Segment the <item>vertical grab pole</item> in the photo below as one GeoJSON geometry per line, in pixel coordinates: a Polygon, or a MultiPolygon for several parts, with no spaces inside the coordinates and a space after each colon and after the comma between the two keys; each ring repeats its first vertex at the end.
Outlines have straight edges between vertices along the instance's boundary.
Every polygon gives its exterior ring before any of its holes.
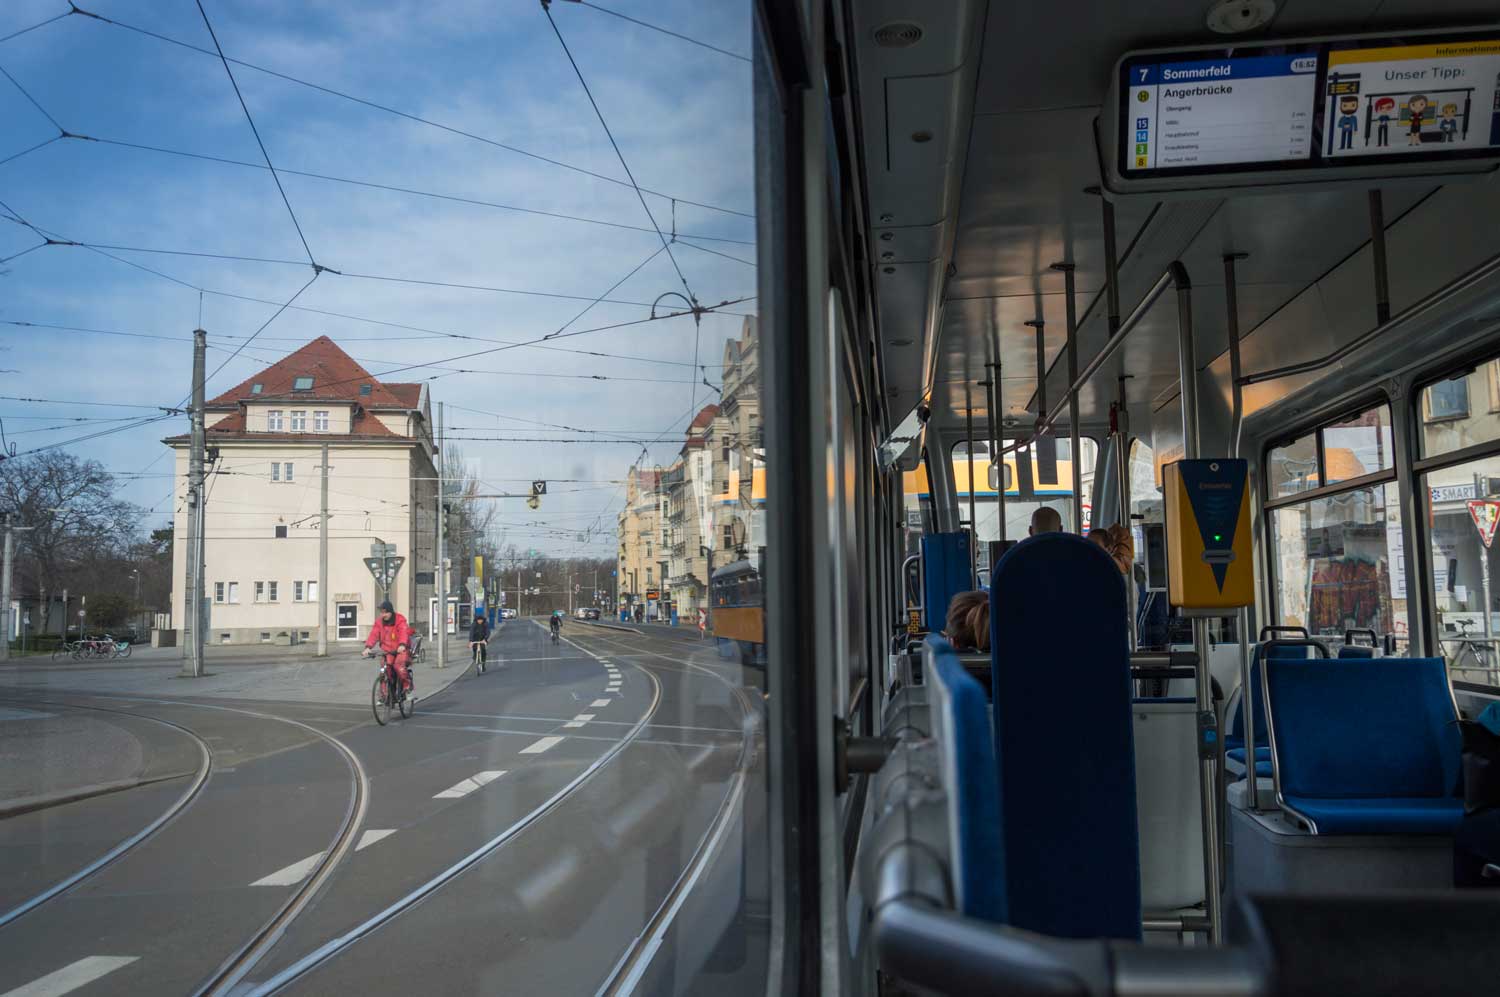
{"type": "Polygon", "coordinates": [[[994,400],[996,431],[996,447],[994,459],[999,460],[997,500],[998,539],[1004,541],[1008,539],[1005,507],[1006,503],[1006,471],[1003,451],[1003,360],[1000,352],[1001,338],[998,327],[994,330],[994,351],[995,359],[993,377],[994,400]]]}
{"type": "Polygon", "coordinates": [[[975,511],[976,505],[975,499],[976,485],[974,479],[974,443],[972,405],[972,389],[967,379],[965,383],[966,419],[966,442],[968,477],[967,482],[971,547],[970,556],[971,589],[978,589],[977,568],[978,529],[975,511]]]}
{"type": "MultiPolygon", "coordinates": [[[[1216,790],[1218,729],[1211,691],[1209,630],[1207,617],[1195,616],[1192,620],[1193,642],[1196,655],[1196,708],[1198,712],[1200,797],[1203,839],[1206,903],[1211,944],[1218,944],[1222,929],[1219,833],[1216,790]]],[[[1177,260],[1170,267],[1177,296],[1179,335],[1179,367],[1184,455],[1189,460],[1201,456],[1196,377],[1197,373],[1191,304],[1191,283],[1185,267],[1177,260]]]]}
{"type": "Polygon", "coordinates": [[[1391,313],[1385,233],[1382,191],[1378,188],[1370,190],[1368,194],[1372,249],[1376,298],[1377,323],[1383,325],[1390,321],[1391,313]]]}
{"type": "Polygon", "coordinates": [[[1119,329],[1121,324],[1118,281],[1118,262],[1116,229],[1113,204],[1106,198],[1101,197],[1106,277],[1106,294],[1108,325],[1108,331],[1111,338],[1119,329]]]}
{"type": "MultiPolygon", "coordinates": [[[[1241,436],[1243,420],[1243,395],[1240,332],[1238,317],[1236,263],[1248,255],[1243,253],[1230,253],[1223,257],[1226,303],[1226,326],[1228,334],[1231,392],[1230,457],[1240,457],[1241,436]]],[[[1250,695],[1252,665],[1250,661],[1248,634],[1249,628],[1249,610],[1241,607],[1237,615],[1238,657],[1240,665],[1240,697],[1243,728],[1246,732],[1247,800],[1251,813],[1259,811],[1254,770],[1254,717],[1257,706],[1250,695]]]]}
{"type": "Polygon", "coordinates": [[[1052,265],[1051,269],[1062,272],[1064,277],[1067,338],[1066,351],[1068,382],[1068,404],[1070,424],[1070,459],[1072,474],[1072,489],[1075,505],[1075,525],[1078,533],[1083,533],[1083,491],[1082,487],[1080,409],[1076,383],[1078,375],[1077,321],[1075,298],[1075,265],[1071,263],[1057,263],[1052,265]]]}
{"type": "MultiPolygon", "coordinates": [[[[999,439],[999,423],[996,408],[996,387],[998,380],[998,372],[994,361],[986,365],[990,373],[985,382],[987,413],[988,445],[990,457],[990,471],[995,477],[997,493],[1004,490],[1004,464],[998,443],[999,439]]],[[[993,563],[990,562],[991,576],[991,585],[993,585],[993,563]]],[[[996,534],[1003,539],[1003,533],[996,534]]],[[[991,561],[986,553],[986,561],[991,561]]]]}

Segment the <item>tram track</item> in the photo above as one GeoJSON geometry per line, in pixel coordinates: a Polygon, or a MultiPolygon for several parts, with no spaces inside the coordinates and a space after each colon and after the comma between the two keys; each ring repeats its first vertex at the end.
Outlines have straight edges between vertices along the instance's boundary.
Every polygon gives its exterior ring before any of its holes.
{"type": "Polygon", "coordinates": [[[634,994],[680,910],[706,869],[717,856],[734,814],[742,805],[754,745],[750,727],[754,717],[751,701],[742,689],[709,668],[659,652],[640,649],[619,639],[597,636],[589,638],[624,648],[634,654],[645,654],[711,677],[725,685],[736,698],[744,712],[744,731],[739,755],[730,784],[716,812],[695,848],[692,856],[641,931],[627,948],[596,992],[596,997],[623,997],[634,994]]]}
{"type": "MultiPolygon", "coordinates": [[[[196,997],[220,997],[233,991],[274,946],[289,925],[304,911],[354,846],[369,805],[369,779],[358,756],[339,739],[299,720],[237,707],[154,698],[145,701],[155,705],[221,712],[293,726],[332,746],[350,769],[351,797],[338,831],[308,876],[278,909],[193,992],[196,997]]],[[[100,859],[0,917],[0,927],[75,887],[156,833],[187,809],[207,783],[212,770],[212,751],[205,740],[183,725],[141,712],[29,698],[7,702],[97,711],[146,720],[177,729],[197,741],[206,758],[188,792],[146,828],[122,842],[100,859]]]]}
{"type": "MultiPolygon", "coordinates": [[[[638,737],[650,724],[662,701],[662,683],[649,669],[631,663],[652,682],[653,692],[650,704],[630,729],[607,750],[535,808],[488,840],[399,899],[305,955],[264,981],[244,981],[243,973],[235,997],[260,997],[281,991],[441,890],[464,873],[495,853],[507,843],[557,809],[571,795],[596,775],[638,737]]],[[[597,658],[591,652],[568,639],[569,644],[588,657],[597,658]]]]}
{"type": "Polygon", "coordinates": [[[148,839],[186,810],[196,799],[209,778],[212,768],[212,750],[206,741],[188,728],[162,719],[128,711],[36,700],[21,701],[8,699],[0,701],[17,705],[47,705],[56,708],[79,709],[131,717],[171,728],[195,741],[200,753],[200,764],[189,786],[177,800],[144,827],[119,842],[98,858],[0,915],[0,929],[90,878],[148,839]]]}

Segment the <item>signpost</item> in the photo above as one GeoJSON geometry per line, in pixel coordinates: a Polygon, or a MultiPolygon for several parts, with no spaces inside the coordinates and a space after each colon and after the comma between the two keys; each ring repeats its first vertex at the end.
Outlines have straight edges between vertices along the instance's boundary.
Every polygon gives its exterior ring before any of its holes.
{"type": "Polygon", "coordinates": [[[363,559],[364,563],[381,590],[383,598],[389,598],[389,591],[405,559],[403,556],[372,557],[363,559]]]}
{"type": "Polygon", "coordinates": [[[1493,636],[1489,553],[1500,518],[1500,501],[1475,499],[1468,501],[1467,506],[1484,548],[1480,555],[1483,607],[1484,632],[1488,648],[1493,646],[1489,641],[1493,636]]]}

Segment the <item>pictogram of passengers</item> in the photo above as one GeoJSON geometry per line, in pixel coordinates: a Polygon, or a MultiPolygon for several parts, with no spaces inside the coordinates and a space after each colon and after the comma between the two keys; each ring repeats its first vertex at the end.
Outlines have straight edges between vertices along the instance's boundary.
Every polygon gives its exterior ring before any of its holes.
{"type": "MultiPolygon", "coordinates": [[[[1426,144],[1466,141],[1469,130],[1473,88],[1456,88],[1416,93],[1373,93],[1363,95],[1365,106],[1363,130],[1363,144],[1368,147],[1373,139],[1377,148],[1388,148],[1390,124],[1406,130],[1408,147],[1419,147],[1426,144]]],[[[1344,111],[1343,104],[1348,98],[1340,100],[1340,111],[1344,111]]],[[[1339,127],[1343,128],[1343,119],[1339,118],[1339,127]]],[[[1349,147],[1341,144],[1341,150],[1349,147]]]]}

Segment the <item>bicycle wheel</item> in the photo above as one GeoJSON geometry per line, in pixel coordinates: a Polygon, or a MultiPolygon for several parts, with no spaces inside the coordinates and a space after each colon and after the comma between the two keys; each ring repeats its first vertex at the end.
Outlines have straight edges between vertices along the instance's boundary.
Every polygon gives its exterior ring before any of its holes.
{"type": "Polygon", "coordinates": [[[117,656],[128,658],[131,656],[132,650],[132,645],[128,643],[116,645],[117,656]]]}
{"type": "Polygon", "coordinates": [[[415,699],[414,688],[406,692],[399,700],[399,708],[403,719],[409,719],[412,715],[414,711],[414,705],[415,699]]]}
{"type": "Polygon", "coordinates": [[[476,671],[476,675],[482,675],[486,667],[485,657],[477,649],[473,653],[473,663],[476,671]]]}
{"type": "Polygon", "coordinates": [[[385,674],[383,670],[376,678],[373,685],[371,694],[372,710],[379,725],[386,725],[390,715],[390,697],[385,674]]]}

